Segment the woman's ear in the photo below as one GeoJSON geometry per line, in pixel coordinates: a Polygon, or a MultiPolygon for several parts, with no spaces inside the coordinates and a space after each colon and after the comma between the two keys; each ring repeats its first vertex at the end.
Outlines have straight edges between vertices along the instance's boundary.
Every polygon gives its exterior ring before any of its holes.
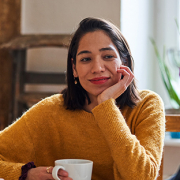
{"type": "Polygon", "coordinates": [[[76,67],[73,61],[73,57],[71,60],[72,66],[73,74],[75,78],[78,77],[77,70],[76,72],[76,67]]]}

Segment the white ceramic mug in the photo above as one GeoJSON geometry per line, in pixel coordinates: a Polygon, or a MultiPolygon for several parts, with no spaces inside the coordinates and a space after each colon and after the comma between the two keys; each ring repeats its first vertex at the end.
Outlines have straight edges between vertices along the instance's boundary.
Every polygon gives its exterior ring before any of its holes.
{"type": "Polygon", "coordinates": [[[55,163],[55,167],[53,168],[52,175],[55,180],[60,180],[59,176],[58,178],[58,173],[59,169],[62,169],[68,172],[69,176],[70,177],[74,180],[91,180],[93,164],[93,162],[89,160],[77,159],[64,159],[60,160],[56,160],[55,163]]]}

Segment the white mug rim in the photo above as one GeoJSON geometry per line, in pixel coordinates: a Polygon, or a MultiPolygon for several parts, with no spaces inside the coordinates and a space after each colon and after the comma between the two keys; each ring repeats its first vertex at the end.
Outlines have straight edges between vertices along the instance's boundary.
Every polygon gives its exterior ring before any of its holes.
{"type": "Polygon", "coordinates": [[[60,163],[64,165],[64,164],[69,165],[79,165],[92,164],[93,162],[93,161],[85,159],[58,159],[60,160],[55,160],[55,165],[59,165],[60,163]],[[66,163],[66,161],[80,161],[83,163],[68,163],[70,162],[66,163]]]}

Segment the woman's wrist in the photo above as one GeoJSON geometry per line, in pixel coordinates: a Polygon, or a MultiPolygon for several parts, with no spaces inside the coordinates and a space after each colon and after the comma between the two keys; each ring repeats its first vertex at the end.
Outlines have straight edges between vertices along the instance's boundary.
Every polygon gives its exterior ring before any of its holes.
{"type": "Polygon", "coordinates": [[[103,95],[99,95],[97,98],[98,105],[99,104],[100,104],[109,99],[111,99],[109,97],[105,96],[103,98],[103,95]]]}
{"type": "Polygon", "coordinates": [[[20,175],[19,180],[25,180],[27,176],[28,171],[33,168],[37,168],[36,167],[34,164],[34,162],[28,162],[28,163],[21,167],[22,172],[21,173],[21,177],[20,175]]]}

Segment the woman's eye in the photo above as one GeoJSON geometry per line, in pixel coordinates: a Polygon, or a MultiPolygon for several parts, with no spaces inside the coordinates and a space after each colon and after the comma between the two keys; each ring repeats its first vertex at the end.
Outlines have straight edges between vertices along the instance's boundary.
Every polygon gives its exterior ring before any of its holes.
{"type": "Polygon", "coordinates": [[[113,55],[107,55],[103,58],[108,59],[110,59],[114,57],[113,55]]]}
{"type": "Polygon", "coordinates": [[[80,60],[83,62],[86,62],[92,59],[88,58],[84,58],[80,60]]]}

